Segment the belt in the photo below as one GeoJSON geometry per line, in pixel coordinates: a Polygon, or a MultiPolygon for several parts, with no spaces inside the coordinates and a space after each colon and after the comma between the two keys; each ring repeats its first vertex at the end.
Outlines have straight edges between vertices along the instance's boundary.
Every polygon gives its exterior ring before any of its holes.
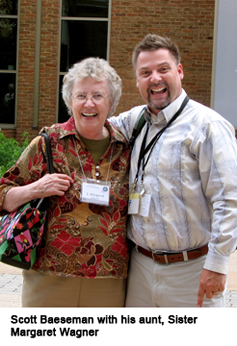
{"type": "Polygon", "coordinates": [[[167,264],[176,262],[183,261],[193,260],[198,258],[207,254],[208,250],[208,245],[202,246],[202,247],[187,251],[185,251],[178,253],[155,253],[151,251],[145,249],[139,246],[134,244],[135,246],[136,251],[148,257],[161,264],[167,264]]]}

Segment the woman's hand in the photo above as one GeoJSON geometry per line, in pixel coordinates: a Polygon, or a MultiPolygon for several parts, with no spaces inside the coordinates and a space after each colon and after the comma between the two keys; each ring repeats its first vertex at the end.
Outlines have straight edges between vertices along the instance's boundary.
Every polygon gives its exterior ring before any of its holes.
{"type": "Polygon", "coordinates": [[[55,174],[47,174],[38,180],[33,183],[26,185],[22,186],[12,187],[7,193],[5,197],[2,209],[8,211],[6,212],[11,212],[15,210],[20,206],[34,199],[48,197],[54,195],[63,196],[73,182],[72,178],[64,174],[53,173],[55,174]]]}
{"type": "Polygon", "coordinates": [[[37,181],[31,184],[34,190],[37,195],[38,196],[33,198],[41,198],[48,197],[54,195],[63,196],[73,182],[72,178],[64,174],[59,174],[55,173],[53,174],[47,174],[37,181]]]}

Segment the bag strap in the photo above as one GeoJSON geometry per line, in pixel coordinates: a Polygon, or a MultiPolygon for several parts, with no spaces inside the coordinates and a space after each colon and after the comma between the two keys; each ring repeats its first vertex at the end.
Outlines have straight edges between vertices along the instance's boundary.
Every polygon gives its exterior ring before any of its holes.
{"type": "Polygon", "coordinates": [[[43,133],[39,134],[44,137],[46,146],[46,150],[47,160],[48,170],[50,174],[54,173],[53,162],[51,146],[51,142],[49,136],[44,131],[43,133]]]}
{"type": "Polygon", "coordinates": [[[146,107],[144,109],[143,107],[142,114],[141,113],[140,117],[135,125],[135,127],[133,129],[132,135],[130,139],[129,140],[129,145],[131,150],[131,152],[135,143],[135,141],[142,129],[146,122],[145,118],[144,117],[144,111],[146,107]]]}

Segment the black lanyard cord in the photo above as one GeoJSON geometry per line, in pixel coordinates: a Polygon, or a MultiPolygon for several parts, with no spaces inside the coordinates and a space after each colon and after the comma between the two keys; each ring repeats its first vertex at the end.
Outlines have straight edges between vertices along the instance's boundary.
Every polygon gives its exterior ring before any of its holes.
{"type": "Polygon", "coordinates": [[[148,134],[149,126],[147,126],[147,129],[142,143],[138,161],[138,165],[137,172],[135,180],[135,184],[137,181],[141,163],[141,161],[143,161],[142,174],[142,182],[145,168],[151,155],[153,149],[155,145],[161,136],[164,132],[176,119],[181,113],[188,102],[190,97],[186,96],[177,112],[174,115],[170,120],[165,127],[160,130],[152,139],[146,147],[145,147],[147,139],[148,134]],[[145,156],[149,150],[150,150],[149,154],[145,162],[145,156]]]}

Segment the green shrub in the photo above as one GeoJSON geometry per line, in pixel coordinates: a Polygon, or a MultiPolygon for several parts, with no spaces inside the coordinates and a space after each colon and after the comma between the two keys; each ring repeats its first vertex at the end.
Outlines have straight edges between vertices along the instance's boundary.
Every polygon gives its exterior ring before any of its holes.
{"type": "Polygon", "coordinates": [[[2,177],[5,172],[12,166],[13,166],[19,157],[20,155],[28,145],[29,143],[28,138],[28,134],[29,133],[25,132],[22,137],[21,144],[18,142],[13,138],[6,138],[4,134],[0,131],[0,177],[2,177]]]}

